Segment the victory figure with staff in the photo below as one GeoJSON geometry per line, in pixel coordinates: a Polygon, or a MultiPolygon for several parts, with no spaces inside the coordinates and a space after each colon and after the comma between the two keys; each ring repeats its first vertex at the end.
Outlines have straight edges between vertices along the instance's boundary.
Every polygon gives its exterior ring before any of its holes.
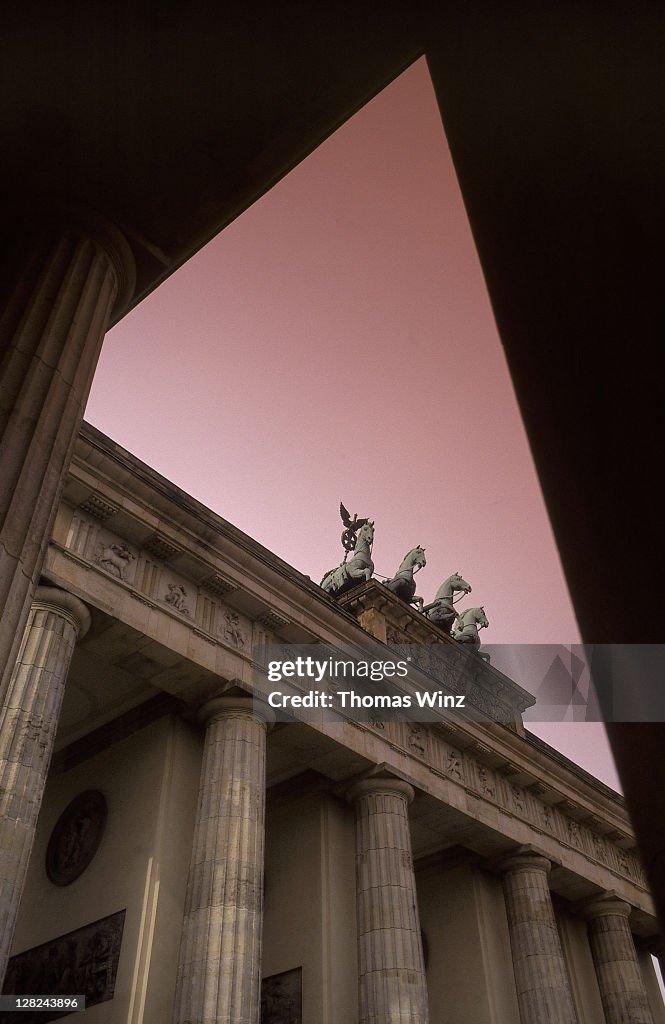
{"type": "Polygon", "coordinates": [[[344,560],[338,567],[326,573],[320,585],[325,591],[333,596],[339,596],[354,587],[371,579],[374,568],[371,553],[374,536],[374,522],[366,518],[359,519],[355,513],[352,520],[345,506],[340,502],[340,515],[345,528],[340,539],[345,551],[344,560]],[[350,552],[354,552],[352,558],[347,561],[350,552]]]}

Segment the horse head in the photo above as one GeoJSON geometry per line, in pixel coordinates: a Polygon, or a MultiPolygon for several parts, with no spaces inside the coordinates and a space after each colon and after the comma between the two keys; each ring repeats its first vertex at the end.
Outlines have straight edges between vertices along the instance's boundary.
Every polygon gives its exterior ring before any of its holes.
{"type": "Polygon", "coordinates": [[[484,607],[481,607],[474,609],[476,616],[476,622],[478,626],[483,627],[489,627],[489,622],[485,613],[484,607]]]}
{"type": "Polygon", "coordinates": [[[457,572],[450,577],[449,581],[454,591],[460,591],[466,594],[470,593],[472,589],[471,585],[457,572]]]}
{"type": "Polygon", "coordinates": [[[418,545],[408,553],[409,554],[405,557],[411,560],[411,564],[418,567],[419,569],[425,567],[427,563],[426,564],[425,550],[422,546],[418,545]]]}
{"type": "Polygon", "coordinates": [[[368,549],[371,548],[374,537],[374,521],[369,521],[361,527],[357,534],[356,549],[360,543],[366,545],[368,549]]]}

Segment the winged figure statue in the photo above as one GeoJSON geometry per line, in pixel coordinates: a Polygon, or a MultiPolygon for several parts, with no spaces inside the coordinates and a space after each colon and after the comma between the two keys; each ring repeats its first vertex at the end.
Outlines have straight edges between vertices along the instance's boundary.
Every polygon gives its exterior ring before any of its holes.
{"type": "Polygon", "coordinates": [[[346,552],[353,551],[356,545],[357,534],[359,530],[369,522],[369,518],[358,518],[356,512],[352,518],[344,505],[340,501],[340,515],[345,529],[341,537],[341,542],[346,552]]]}

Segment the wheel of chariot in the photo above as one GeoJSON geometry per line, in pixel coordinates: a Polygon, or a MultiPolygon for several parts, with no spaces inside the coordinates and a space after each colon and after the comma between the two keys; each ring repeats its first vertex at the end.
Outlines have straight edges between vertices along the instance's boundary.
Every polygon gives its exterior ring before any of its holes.
{"type": "Polygon", "coordinates": [[[356,545],[356,535],[354,531],[349,528],[342,533],[341,540],[342,545],[347,552],[354,550],[356,545]]]}

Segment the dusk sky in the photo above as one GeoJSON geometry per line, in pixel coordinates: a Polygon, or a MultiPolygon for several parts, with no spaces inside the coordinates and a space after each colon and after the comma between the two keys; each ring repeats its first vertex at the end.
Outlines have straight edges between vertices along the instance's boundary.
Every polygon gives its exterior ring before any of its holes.
{"type": "MultiPolygon", "coordinates": [[[[473,585],[472,604],[483,604],[491,626],[481,635],[487,643],[576,643],[579,635],[425,63],[421,59],[133,311],[107,336],[86,414],[89,421],[176,484],[316,581],[341,560],[339,505],[375,520],[374,560],[377,574],[392,575],[409,548],[423,544],[429,564],[418,576],[418,592],[430,602],[442,580],[457,570],[473,585]]],[[[529,727],[614,788],[619,787],[601,724],[554,724],[529,727]]]]}

